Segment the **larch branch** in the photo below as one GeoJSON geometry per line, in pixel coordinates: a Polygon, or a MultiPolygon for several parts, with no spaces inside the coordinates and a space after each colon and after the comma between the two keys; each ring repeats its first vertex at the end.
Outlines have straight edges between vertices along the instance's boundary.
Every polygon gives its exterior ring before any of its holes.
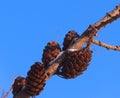
{"type": "Polygon", "coordinates": [[[72,44],[71,48],[76,49],[77,47],[77,49],[81,47],[88,41],[89,41],[90,38],[94,36],[96,36],[97,32],[102,28],[106,26],[107,24],[111,23],[117,19],[120,18],[120,4],[119,6],[115,6],[117,7],[112,11],[108,13],[107,13],[105,17],[102,17],[104,18],[94,24],[89,26],[86,30],[86,31],[83,32],[82,37],[81,35],[79,39],[73,46],[72,44]]]}
{"type": "MultiPolygon", "coordinates": [[[[78,49],[82,48],[83,45],[88,42],[91,41],[94,36],[96,36],[97,32],[102,28],[106,26],[107,24],[111,23],[117,19],[120,18],[120,6],[116,6],[116,8],[112,11],[106,14],[106,16],[102,19],[96,23],[92,25],[89,26],[83,33],[80,37],[73,45],[68,48],[71,49],[78,49]]],[[[68,50],[67,50],[63,52],[62,51],[61,55],[58,56],[53,62],[48,65],[50,66],[46,69],[46,73],[48,77],[45,79],[47,80],[56,73],[56,71],[60,64],[64,59],[65,55],[68,50]]],[[[29,98],[29,95],[25,94],[24,90],[22,91],[15,96],[15,98],[29,98]]]]}
{"type": "MultiPolygon", "coordinates": [[[[117,19],[120,18],[120,4],[119,6],[115,6],[117,7],[112,11],[106,14],[106,16],[102,19],[94,24],[89,26],[86,31],[83,32],[83,33],[77,41],[72,45],[71,45],[69,49],[78,49],[82,48],[83,45],[91,40],[92,40],[93,36],[96,36],[97,32],[102,28],[106,26],[107,24],[111,23],[117,19]]],[[[61,62],[64,58],[67,51],[68,50],[64,51],[64,53],[62,53],[59,57],[58,56],[56,60],[53,60],[55,61],[51,63],[46,71],[46,74],[50,75],[46,78],[46,80],[48,79],[53,75],[54,75],[61,62]]]]}
{"type": "Polygon", "coordinates": [[[7,98],[8,96],[12,91],[12,86],[6,94],[5,94],[3,98],[7,98]]]}
{"type": "Polygon", "coordinates": [[[114,46],[110,45],[97,40],[92,39],[92,43],[96,44],[100,46],[104,47],[109,50],[109,49],[116,50],[120,51],[120,46],[116,46],[118,45],[114,46]]]}

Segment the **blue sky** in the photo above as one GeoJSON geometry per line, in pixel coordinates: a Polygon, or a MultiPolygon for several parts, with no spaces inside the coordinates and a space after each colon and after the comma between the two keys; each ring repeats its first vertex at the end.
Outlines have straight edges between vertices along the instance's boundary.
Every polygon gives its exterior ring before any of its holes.
{"type": "MultiPolygon", "coordinates": [[[[37,61],[41,62],[41,58],[44,47],[49,41],[54,40],[59,42],[62,48],[63,39],[66,33],[70,30],[76,30],[80,34],[91,24],[95,23],[105,15],[105,13],[110,11],[116,7],[120,2],[119,0],[82,0],[84,1],[76,0],[46,0],[42,1],[38,0],[1,0],[0,3],[0,78],[1,76],[0,83],[0,93],[2,93],[2,90],[8,91],[12,83],[12,79],[17,77],[19,75],[26,77],[27,72],[32,64],[33,64],[37,61]]],[[[48,80],[44,90],[40,95],[35,98],[77,98],[120,98],[120,70],[119,72],[120,66],[120,51],[107,50],[96,45],[92,45],[91,49],[93,50],[93,56],[90,65],[86,71],[80,76],[75,79],[67,80],[61,78],[57,76],[53,76],[50,80],[48,80]]],[[[119,41],[120,31],[120,19],[104,28],[98,32],[98,37],[94,38],[110,44],[115,45],[120,45],[120,39],[119,41]]],[[[11,95],[7,98],[12,98],[12,93],[11,95]]]]}

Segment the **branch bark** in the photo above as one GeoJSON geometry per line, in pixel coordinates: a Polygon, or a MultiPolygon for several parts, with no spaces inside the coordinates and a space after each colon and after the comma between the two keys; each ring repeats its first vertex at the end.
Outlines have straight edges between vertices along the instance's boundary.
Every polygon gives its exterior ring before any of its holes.
{"type": "MultiPolygon", "coordinates": [[[[92,40],[93,37],[96,36],[97,32],[102,28],[106,26],[107,24],[111,23],[115,20],[119,18],[120,18],[120,6],[116,6],[116,8],[112,11],[106,14],[106,16],[102,19],[94,24],[89,26],[83,33],[77,41],[67,50],[62,52],[55,60],[50,63],[48,69],[46,69],[46,73],[48,77],[46,77],[46,81],[47,80],[56,73],[56,71],[62,61],[63,60],[64,60],[65,55],[67,51],[70,49],[78,49],[82,48],[83,45],[91,40],[92,40]]],[[[30,98],[30,96],[26,94],[25,94],[24,90],[22,91],[15,96],[15,98],[30,98]]]]}

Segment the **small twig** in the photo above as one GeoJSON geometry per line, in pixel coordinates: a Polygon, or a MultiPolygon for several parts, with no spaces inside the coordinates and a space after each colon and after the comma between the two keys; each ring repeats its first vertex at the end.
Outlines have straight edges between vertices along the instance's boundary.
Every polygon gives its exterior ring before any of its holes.
{"type": "Polygon", "coordinates": [[[116,50],[120,51],[120,46],[113,46],[102,42],[94,39],[92,39],[92,43],[93,43],[100,46],[107,48],[109,51],[109,49],[116,50]]]}
{"type": "Polygon", "coordinates": [[[4,91],[3,89],[1,98],[4,98],[4,91]]]}
{"type": "Polygon", "coordinates": [[[6,91],[6,95],[5,93],[4,98],[8,98],[6,97],[11,93],[13,89],[12,85],[13,85],[15,81],[13,77],[12,80],[11,87],[7,93],[6,91]]]}
{"type": "Polygon", "coordinates": [[[3,98],[7,98],[8,96],[12,91],[12,86],[6,94],[5,94],[3,98]]]}
{"type": "Polygon", "coordinates": [[[1,98],[7,98],[10,93],[11,93],[12,89],[12,86],[7,93],[6,91],[6,94],[4,94],[4,90],[3,89],[2,94],[1,98]]]}
{"type": "MultiPolygon", "coordinates": [[[[2,94],[2,97],[0,98],[7,98],[12,91],[13,90],[12,86],[11,87],[6,93],[5,95],[3,90],[2,94]]],[[[12,79],[12,84],[13,86],[14,80],[14,79],[12,79]]]]}

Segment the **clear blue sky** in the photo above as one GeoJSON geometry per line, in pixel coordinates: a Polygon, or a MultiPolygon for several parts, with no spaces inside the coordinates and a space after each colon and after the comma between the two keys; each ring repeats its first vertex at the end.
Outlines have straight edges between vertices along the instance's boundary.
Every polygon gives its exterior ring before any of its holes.
{"type": "MultiPolygon", "coordinates": [[[[7,92],[10,87],[12,82],[12,78],[16,78],[19,75],[26,77],[26,74],[32,64],[33,64],[37,61],[41,61],[41,57],[44,47],[49,41],[54,40],[58,41],[62,48],[63,39],[66,33],[70,30],[76,30],[80,35],[87,28],[89,24],[92,24],[96,22],[104,16],[106,12],[110,11],[116,7],[120,2],[119,0],[78,0],[42,0],[44,1],[36,0],[0,0],[0,95],[3,89],[7,92]]],[[[90,65],[87,70],[82,75],[75,79],[70,80],[66,80],[56,76],[52,77],[51,79],[47,81],[47,84],[43,92],[35,98],[120,98],[120,57],[120,52],[111,50],[107,50],[96,45],[92,45],[93,55],[90,65]]],[[[99,36],[94,39],[97,39],[113,45],[120,45],[120,20],[118,20],[98,32],[99,36]]],[[[11,95],[7,98],[12,98],[12,93],[11,95]]]]}

